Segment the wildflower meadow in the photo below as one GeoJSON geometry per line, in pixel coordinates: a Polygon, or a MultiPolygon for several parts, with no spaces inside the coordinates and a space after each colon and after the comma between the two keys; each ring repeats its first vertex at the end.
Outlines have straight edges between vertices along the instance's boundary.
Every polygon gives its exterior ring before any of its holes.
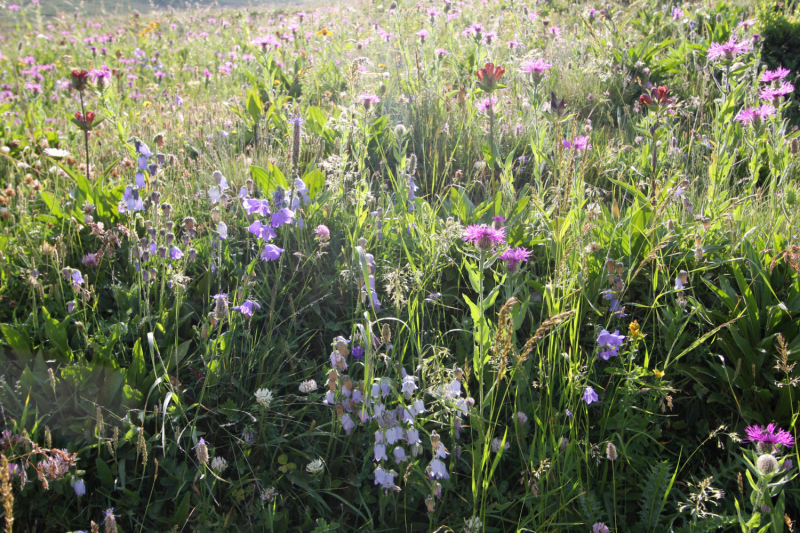
{"type": "Polygon", "coordinates": [[[800,70],[800,8],[795,0],[568,3],[561,0],[381,0],[229,7],[161,3],[139,13],[119,6],[22,0],[21,4],[0,3],[0,495],[5,533],[283,532],[792,533],[800,516],[797,445],[800,367],[800,115],[795,88],[800,70]]]}

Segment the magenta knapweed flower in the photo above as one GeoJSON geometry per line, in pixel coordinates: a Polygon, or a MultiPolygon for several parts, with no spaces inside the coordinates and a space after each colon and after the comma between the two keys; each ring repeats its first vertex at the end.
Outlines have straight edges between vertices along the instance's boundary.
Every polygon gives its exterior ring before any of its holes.
{"type": "Polygon", "coordinates": [[[514,273],[518,270],[519,264],[522,262],[527,262],[532,252],[522,247],[518,247],[507,250],[501,255],[500,259],[505,261],[505,265],[509,272],[514,273]]]}
{"type": "Polygon", "coordinates": [[[579,151],[586,150],[590,150],[592,147],[589,141],[589,136],[578,136],[572,141],[564,140],[562,143],[563,147],[567,149],[571,148],[579,151]]]}
{"type": "Polygon", "coordinates": [[[583,399],[589,406],[591,403],[599,401],[599,397],[592,387],[587,387],[584,392],[583,399]]]}
{"type": "Polygon", "coordinates": [[[472,244],[482,251],[486,251],[490,250],[499,244],[505,242],[505,233],[504,228],[497,229],[483,225],[470,225],[464,230],[463,240],[472,244]]]}
{"type": "Polygon", "coordinates": [[[783,82],[780,87],[767,87],[761,90],[759,97],[762,100],[774,103],[780,103],[781,98],[788,95],[794,91],[794,87],[791,83],[783,82]]]}
{"type": "Polygon", "coordinates": [[[746,432],[747,436],[743,442],[755,442],[766,451],[771,451],[776,445],[780,445],[789,448],[793,446],[794,442],[794,437],[788,432],[782,429],[777,428],[776,424],[770,424],[765,427],[754,425],[746,428],[746,432]]]}
{"type": "Polygon", "coordinates": [[[447,55],[449,55],[449,51],[445,49],[441,48],[436,48],[434,51],[437,57],[440,59],[447,55]]]}
{"type": "Polygon", "coordinates": [[[748,20],[740,21],[737,25],[737,27],[740,28],[745,27],[749,27],[755,25],[756,22],[755,19],[746,19],[748,20]]]}
{"type": "Polygon", "coordinates": [[[358,96],[357,101],[363,105],[368,110],[373,104],[377,105],[380,101],[380,98],[374,94],[363,93],[358,96]]]}
{"type": "Polygon", "coordinates": [[[783,80],[790,74],[790,70],[780,66],[775,70],[765,70],[758,81],[767,83],[778,80],[783,80]]]}
{"type": "Polygon", "coordinates": [[[521,72],[528,74],[534,73],[535,74],[542,75],[546,71],[551,69],[553,65],[550,63],[542,59],[537,59],[533,60],[527,60],[522,63],[520,68],[521,72]]]}
{"type": "Polygon", "coordinates": [[[716,60],[720,59],[731,60],[739,56],[752,49],[752,43],[748,42],[743,42],[737,43],[733,34],[731,35],[729,41],[725,43],[712,43],[707,50],[707,56],[709,60],[716,60]]]}
{"type": "Polygon", "coordinates": [[[493,112],[495,106],[498,102],[498,97],[494,96],[491,96],[484,99],[480,100],[476,103],[476,108],[481,112],[493,112]]]}
{"type": "Polygon", "coordinates": [[[419,35],[420,40],[424,43],[427,38],[429,37],[429,33],[428,31],[423,29],[415,33],[418,37],[419,35]]]}
{"type": "Polygon", "coordinates": [[[754,123],[757,125],[763,120],[770,116],[775,115],[776,110],[771,104],[764,104],[759,107],[749,107],[739,112],[734,120],[741,122],[745,126],[754,123]]]}

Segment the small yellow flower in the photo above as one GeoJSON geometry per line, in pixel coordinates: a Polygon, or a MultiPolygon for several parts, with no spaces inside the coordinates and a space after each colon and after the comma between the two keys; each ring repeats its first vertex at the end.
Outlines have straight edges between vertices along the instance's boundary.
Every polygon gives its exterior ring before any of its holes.
{"type": "Polygon", "coordinates": [[[381,69],[387,68],[386,67],[386,65],[382,63],[381,63],[377,66],[381,69]]]}
{"type": "Polygon", "coordinates": [[[328,28],[324,28],[320,30],[315,34],[325,37],[327,37],[332,35],[332,32],[327,29],[328,28]]]}
{"type": "Polygon", "coordinates": [[[657,369],[653,369],[653,371],[652,371],[655,376],[660,379],[665,375],[665,372],[657,369]]]}
{"type": "Polygon", "coordinates": [[[645,336],[641,332],[639,323],[636,319],[629,324],[629,337],[633,340],[640,340],[645,336]]]}

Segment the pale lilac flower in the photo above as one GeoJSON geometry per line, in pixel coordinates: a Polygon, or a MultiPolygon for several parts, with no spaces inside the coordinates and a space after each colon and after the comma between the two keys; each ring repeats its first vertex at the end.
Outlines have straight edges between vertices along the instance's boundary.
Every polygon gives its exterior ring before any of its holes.
{"type": "Polygon", "coordinates": [[[248,232],[254,234],[257,238],[265,241],[269,241],[276,237],[275,232],[271,225],[265,225],[260,221],[256,219],[248,228],[248,232]]]}
{"type": "Polygon", "coordinates": [[[227,225],[223,222],[219,222],[217,226],[217,233],[219,237],[219,238],[224,240],[228,238],[228,230],[227,225]]]}
{"type": "Polygon", "coordinates": [[[84,480],[78,479],[74,481],[72,486],[77,497],[80,498],[86,494],[86,486],[84,480]]]}
{"type": "Polygon", "coordinates": [[[592,531],[592,533],[609,533],[609,529],[604,523],[600,522],[593,524],[592,531]]]}
{"type": "Polygon", "coordinates": [[[231,308],[240,312],[244,316],[250,318],[253,316],[255,310],[259,310],[261,307],[257,302],[248,300],[238,306],[231,308]]]}
{"type": "Polygon", "coordinates": [[[177,260],[181,259],[184,255],[184,253],[178,248],[174,246],[172,246],[170,250],[170,258],[173,260],[177,260]]]}
{"type": "Polygon", "coordinates": [[[266,216],[271,213],[269,204],[268,200],[246,199],[243,202],[243,206],[246,211],[248,215],[258,214],[262,216],[266,216]]]}
{"type": "Polygon", "coordinates": [[[407,461],[407,456],[405,450],[400,446],[396,446],[393,450],[393,454],[396,462],[399,463],[407,461]]]}
{"type": "Polygon", "coordinates": [[[273,228],[278,228],[285,224],[290,223],[294,216],[294,212],[287,208],[281,208],[279,211],[273,214],[270,223],[273,228]]]}
{"type": "Polygon", "coordinates": [[[76,270],[72,270],[71,276],[73,287],[77,288],[79,286],[84,284],[84,279],[80,271],[76,270]]]}
{"type": "Polygon", "coordinates": [[[584,392],[583,396],[583,400],[585,401],[587,405],[590,405],[591,403],[599,401],[599,397],[592,387],[587,387],[584,392]]]}
{"type": "Polygon", "coordinates": [[[378,462],[382,460],[388,460],[388,457],[386,453],[386,448],[384,444],[378,443],[374,445],[374,461],[378,462]]]}
{"type": "Polygon", "coordinates": [[[260,256],[261,260],[270,261],[278,259],[285,250],[271,244],[267,244],[263,250],[260,256]]]}
{"type": "Polygon", "coordinates": [[[428,468],[428,475],[430,480],[437,479],[449,479],[449,475],[447,471],[446,465],[439,459],[433,459],[428,468]]]}

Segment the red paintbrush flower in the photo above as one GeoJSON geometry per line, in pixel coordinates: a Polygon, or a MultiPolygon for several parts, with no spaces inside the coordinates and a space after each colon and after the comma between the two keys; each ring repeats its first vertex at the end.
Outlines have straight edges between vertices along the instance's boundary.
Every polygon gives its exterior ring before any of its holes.
{"type": "Polygon", "coordinates": [[[88,83],[89,72],[85,70],[71,70],[71,81],[72,85],[75,89],[79,91],[83,91],[86,87],[88,83]]]}
{"type": "Polygon", "coordinates": [[[501,66],[496,66],[492,63],[486,63],[483,68],[478,69],[477,74],[479,85],[482,89],[488,92],[492,91],[505,72],[505,68],[501,66]]]}

